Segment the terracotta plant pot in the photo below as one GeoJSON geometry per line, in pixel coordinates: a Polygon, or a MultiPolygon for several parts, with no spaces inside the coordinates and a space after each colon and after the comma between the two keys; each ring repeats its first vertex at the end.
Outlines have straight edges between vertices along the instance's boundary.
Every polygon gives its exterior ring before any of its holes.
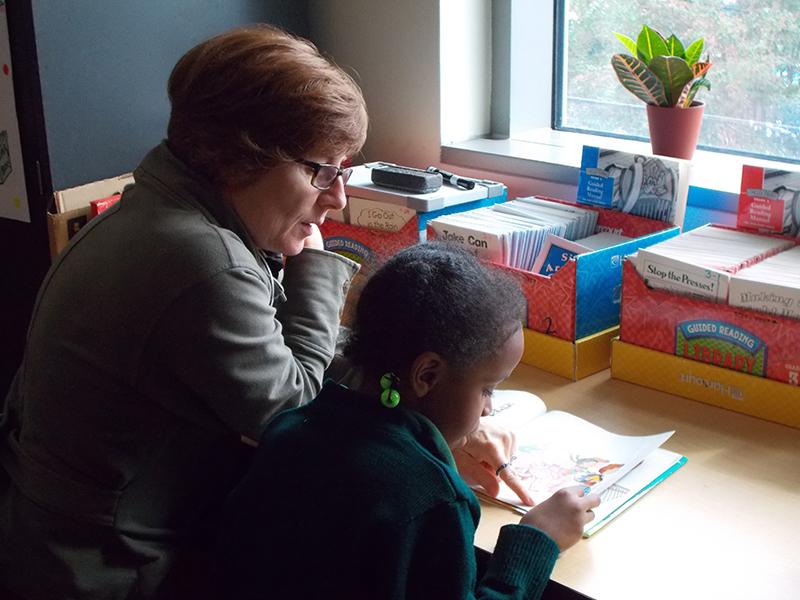
{"type": "Polygon", "coordinates": [[[647,112],[652,150],[654,154],[684,159],[691,160],[697,144],[701,127],[704,110],[704,103],[696,101],[688,108],[663,107],[647,104],[647,112]]]}

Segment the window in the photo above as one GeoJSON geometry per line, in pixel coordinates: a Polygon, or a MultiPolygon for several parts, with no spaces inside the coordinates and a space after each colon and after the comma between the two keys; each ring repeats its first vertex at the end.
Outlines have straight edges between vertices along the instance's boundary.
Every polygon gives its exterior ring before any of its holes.
{"type": "MultiPolygon", "coordinates": [[[[699,145],[704,149],[800,162],[800,0],[664,0],[657,2],[637,0],[556,0],[553,123],[553,129],[643,139],[648,137],[644,103],[632,95],[619,84],[609,63],[613,53],[629,53],[613,34],[617,31],[635,39],[643,24],[648,24],[667,36],[673,33],[687,45],[699,37],[704,37],[706,50],[713,65],[708,75],[713,89],[699,91],[697,99],[707,102],[699,145]]],[[[530,139],[532,130],[512,132],[512,138],[523,140],[530,139]]],[[[511,69],[515,77],[524,76],[518,69],[526,69],[521,62],[515,65],[512,58],[511,69]]],[[[535,0],[513,0],[525,4],[542,4],[535,0]]]]}

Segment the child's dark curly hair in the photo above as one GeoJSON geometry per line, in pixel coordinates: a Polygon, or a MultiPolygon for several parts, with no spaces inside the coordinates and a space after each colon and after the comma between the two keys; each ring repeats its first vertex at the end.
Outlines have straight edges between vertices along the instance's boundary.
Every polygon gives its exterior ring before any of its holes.
{"type": "Polygon", "coordinates": [[[526,301],[516,282],[501,271],[484,265],[463,249],[435,242],[408,247],[391,258],[372,276],[362,291],[357,307],[351,335],[344,351],[354,363],[370,370],[404,370],[420,354],[427,351],[436,352],[457,370],[465,369],[497,351],[520,324],[526,313],[526,301]]]}

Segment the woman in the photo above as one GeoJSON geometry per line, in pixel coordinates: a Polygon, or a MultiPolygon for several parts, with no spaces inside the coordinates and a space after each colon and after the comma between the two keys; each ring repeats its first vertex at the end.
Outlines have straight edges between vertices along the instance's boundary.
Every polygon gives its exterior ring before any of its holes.
{"type": "Polygon", "coordinates": [[[318,228],[329,210],[342,208],[349,169],[340,166],[363,146],[367,124],[364,100],[354,81],[307,42],[270,27],[260,26],[227,31],[193,48],[176,64],[169,81],[171,109],[167,140],[149,153],[135,171],[135,185],[125,191],[119,203],[86,226],[57,259],[42,285],[30,325],[24,360],[8,395],[0,456],[5,471],[0,480],[0,584],[27,598],[108,598],[181,597],[172,585],[213,533],[220,503],[237,479],[243,459],[241,436],[258,439],[268,420],[278,411],[305,403],[316,395],[334,351],[340,310],[356,263],[324,250],[318,228]]]}
{"type": "MultiPolygon", "coordinates": [[[[341,164],[360,149],[366,136],[367,117],[362,93],[353,80],[306,41],[265,25],[226,32],[191,49],[175,66],[168,85],[172,105],[167,140],[146,155],[119,203],[85,226],[55,262],[42,285],[31,321],[24,360],[10,389],[0,429],[0,584],[31,598],[105,598],[184,597],[175,587],[203,581],[197,563],[214,531],[219,507],[244,467],[248,453],[240,438],[259,439],[267,422],[279,411],[306,403],[320,391],[323,374],[333,356],[341,306],[357,264],[324,250],[318,228],[329,210],[344,207],[344,183],[351,172],[341,164]]],[[[499,488],[495,470],[511,455],[514,440],[508,433],[482,427],[459,459],[471,479],[496,494],[499,488]]],[[[515,486],[508,469],[501,475],[515,486]]]]}

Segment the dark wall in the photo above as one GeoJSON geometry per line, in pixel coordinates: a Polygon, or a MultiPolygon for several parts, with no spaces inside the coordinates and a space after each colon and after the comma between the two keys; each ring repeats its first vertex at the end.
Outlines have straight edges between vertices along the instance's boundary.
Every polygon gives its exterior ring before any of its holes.
{"type": "Polygon", "coordinates": [[[14,82],[32,223],[23,223],[0,218],[0,401],[21,359],[24,337],[36,292],[50,262],[45,217],[53,191],[131,171],[147,151],[164,137],[169,112],[165,85],[172,66],[185,51],[207,37],[236,26],[258,22],[273,23],[301,35],[308,36],[308,6],[305,0],[24,0],[6,0],[14,82]]]}
{"type": "Polygon", "coordinates": [[[306,2],[257,0],[42,0],[32,2],[43,102],[53,184],[56,190],[131,171],[142,156],[164,136],[169,111],[166,84],[171,68],[184,52],[202,40],[231,27],[256,22],[267,22],[285,27],[301,35],[308,35],[306,2]]]}

